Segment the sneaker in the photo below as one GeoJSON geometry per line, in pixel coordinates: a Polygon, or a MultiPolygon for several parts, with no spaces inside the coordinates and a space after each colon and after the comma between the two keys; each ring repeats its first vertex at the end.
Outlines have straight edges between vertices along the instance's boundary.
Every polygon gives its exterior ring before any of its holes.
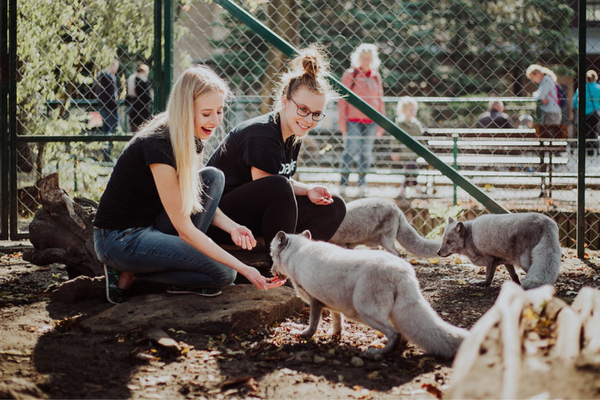
{"type": "Polygon", "coordinates": [[[167,287],[167,293],[178,294],[195,294],[200,296],[209,297],[214,297],[219,295],[223,292],[218,288],[198,288],[184,287],[171,285],[167,287]]]}
{"type": "Polygon", "coordinates": [[[119,276],[119,272],[116,270],[104,264],[104,269],[106,289],[106,293],[107,299],[110,303],[115,304],[119,304],[124,302],[126,297],[126,290],[118,288],[119,276]]]}

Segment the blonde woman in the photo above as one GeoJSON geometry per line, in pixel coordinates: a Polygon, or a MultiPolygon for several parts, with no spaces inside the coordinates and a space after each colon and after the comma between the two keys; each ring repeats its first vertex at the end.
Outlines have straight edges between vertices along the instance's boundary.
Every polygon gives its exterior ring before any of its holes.
{"type": "MultiPolygon", "coordinates": [[[[366,177],[371,165],[375,137],[381,137],[384,131],[380,128],[369,118],[353,106],[342,99],[338,101],[339,117],[339,125],[341,133],[345,136],[345,148],[342,156],[341,169],[340,191],[343,195],[347,187],[350,172],[357,166],[359,177],[358,184],[360,196],[364,195],[366,184],[366,177]]],[[[380,63],[377,47],[372,44],[362,44],[351,54],[351,67],[342,75],[342,83],[378,111],[385,115],[383,99],[383,92],[382,79],[378,70],[380,63]]]]}
{"type": "MultiPolygon", "coordinates": [[[[301,141],[325,116],[324,110],[328,99],[335,95],[326,78],[328,66],[318,48],[312,47],[302,51],[290,64],[288,72],[282,76],[275,95],[275,111],[247,121],[237,126],[228,134],[212,156],[208,164],[222,170],[225,176],[225,192],[220,203],[220,208],[234,219],[249,227],[257,235],[261,235],[268,246],[279,230],[288,233],[301,232],[306,229],[310,230],[314,239],[326,241],[333,236],[345,216],[345,205],[342,199],[332,195],[326,187],[317,185],[307,185],[291,179],[297,168],[301,141]]],[[[228,243],[228,235],[212,227],[208,234],[219,243],[228,243]]]]}
{"type": "Polygon", "coordinates": [[[201,168],[203,141],[208,139],[222,121],[225,102],[230,93],[226,83],[207,67],[195,67],[185,71],[175,83],[165,112],[156,116],[132,139],[117,161],[105,191],[101,198],[94,222],[95,249],[99,259],[105,266],[107,297],[112,304],[122,302],[127,296],[127,290],[136,278],[168,284],[168,291],[172,293],[193,293],[205,296],[214,296],[221,293],[220,288],[232,284],[238,271],[260,290],[280,286],[283,282],[267,280],[256,269],[244,264],[216,245],[205,233],[211,223],[229,234],[234,243],[248,251],[256,245],[252,231],[228,218],[217,206],[223,189],[224,178],[221,172],[213,168],[201,168]]]}
{"type": "Polygon", "coordinates": [[[562,119],[562,112],[561,112],[559,95],[557,92],[556,84],[557,78],[553,71],[545,67],[539,65],[533,64],[526,70],[526,75],[531,81],[539,86],[538,90],[532,94],[540,103],[540,107],[542,112],[541,121],[542,124],[560,124],[562,119]]]}

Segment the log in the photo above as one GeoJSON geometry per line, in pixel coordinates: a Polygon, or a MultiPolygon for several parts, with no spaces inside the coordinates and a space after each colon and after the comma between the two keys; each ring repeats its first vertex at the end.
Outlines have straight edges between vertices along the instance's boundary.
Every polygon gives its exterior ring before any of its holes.
{"type": "Polygon", "coordinates": [[[582,288],[571,307],[562,300],[554,296],[554,289],[548,285],[527,292],[513,282],[505,282],[496,303],[471,329],[471,335],[461,345],[454,361],[451,383],[443,398],[451,399],[474,398],[500,398],[504,399],[527,398],[597,398],[600,392],[600,341],[598,333],[600,329],[600,291],[589,287],[582,288]]]}
{"type": "Polygon", "coordinates": [[[104,274],[102,265],[97,258],[94,248],[92,223],[96,210],[95,203],[85,199],[71,199],[64,190],[60,188],[58,173],[54,173],[39,180],[36,185],[39,189],[39,194],[42,208],[38,210],[29,226],[29,238],[34,248],[23,252],[23,259],[36,265],[47,265],[51,263],[61,263],[66,265],[70,278],[82,275],[93,277],[104,274]]]}

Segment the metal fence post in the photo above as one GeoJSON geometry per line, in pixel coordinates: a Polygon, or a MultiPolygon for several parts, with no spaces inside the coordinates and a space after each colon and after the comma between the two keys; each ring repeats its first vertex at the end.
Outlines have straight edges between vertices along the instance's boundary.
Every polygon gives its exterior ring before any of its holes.
{"type": "Polygon", "coordinates": [[[166,107],[172,86],[173,76],[173,53],[174,49],[173,44],[173,25],[174,21],[173,4],[173,0],[164,0],[164,58],[163,67],[164,71],[163,90],[163,111],[166,107]]]}
{"type": "Polygon", "coordinates": [[[7,122],[8,112],[8,84],[9,80],[8,65],[8,45],[7,41],[8,25],[8,5],[7,0],[0,0],[0,34],[2,38],[0,42],[0,145],[0,160],[1,164],[0,185],[1,200],[0,207],[1,212],[0,219],[0,240],[4,240],[8,239],[8,210],[9,206],[8,187],[9,156],[8,151],[8,126],[7,122]]]}
{"type": "Polygon", "coordinates": [[[164,110],[164,101],[163,91],[164,87],[163,82],[162,59],[162,0],[154,0],[154,41],[153,64],[154,86],[155,99],[154,100],[154,115],[164,110]]]}
{"type": "Polygon", "coordinates": [[[17,78],[17,0],[9,0],[8,11],[9,18],[8,25],[9,32],[8,37],[9,44],[8,63],[9,90],[8,97],[8,143],[9,163],[10,167],[9,188],[8,190],[10,214],[8,218],[10,222],[8,236],[16,238],[18,234],[17,219],[17,154],[16,150],[17,104],[16,94],[17,78]]]}
{"type": "MultiPolygon", "coordinates": [[[[453,169],[458,170],[458,135],[459,134],[455,133],[452,135],[453,141],[453,169]]],[[[457,206],[457,186],[455,182],[453,185],[453,204],[457,206]]]]}
{"type": "Polygon", "coordinates": [[[586,18],[586,0],[579,0],[578,21],[579,44],[578,63],[578,76],[579,96],[578,101],[579,105],[578,110],[578,156],[577,179],[577,226],[576,245],[577,257],[583,259],[585,255],[585,196],[586,192],[585,179],[586,145],[586,131],[587,129],[585,120],[586,102],[586,18]]]}

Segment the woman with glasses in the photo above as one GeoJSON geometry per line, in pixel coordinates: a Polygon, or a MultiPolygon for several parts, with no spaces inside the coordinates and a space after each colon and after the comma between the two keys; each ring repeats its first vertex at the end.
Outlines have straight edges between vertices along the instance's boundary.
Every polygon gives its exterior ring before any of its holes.
{"type": "MultiPolygon", "coordinates": [[[[287,73],[282,76],[275,95],[275,111],[247,121],[234,128],[225,138],[213,154],[208,164],[223,171],[225,176],[225,189],[219,205],[222,211],[235,220],[251,229],[256,236],[262,236],[267,246],[280,230],[289,233],[301,232],[306,229],[310,230],[314,239],[326,241],[333,236],[345,216],[345,205],[342,199],[332,195],[325,186],[307,185],[291,179],[296,170],[301,141],[325,116],[324,111],[327,101],[336,95],[326,79],[327,65],[320,51],[315,47],[309,47],[291,62],[287,73]]],[[[231,242],[227,234],[218,229],[209,230],[209,235],[218,243],[227,244],[231,242]]]]}

